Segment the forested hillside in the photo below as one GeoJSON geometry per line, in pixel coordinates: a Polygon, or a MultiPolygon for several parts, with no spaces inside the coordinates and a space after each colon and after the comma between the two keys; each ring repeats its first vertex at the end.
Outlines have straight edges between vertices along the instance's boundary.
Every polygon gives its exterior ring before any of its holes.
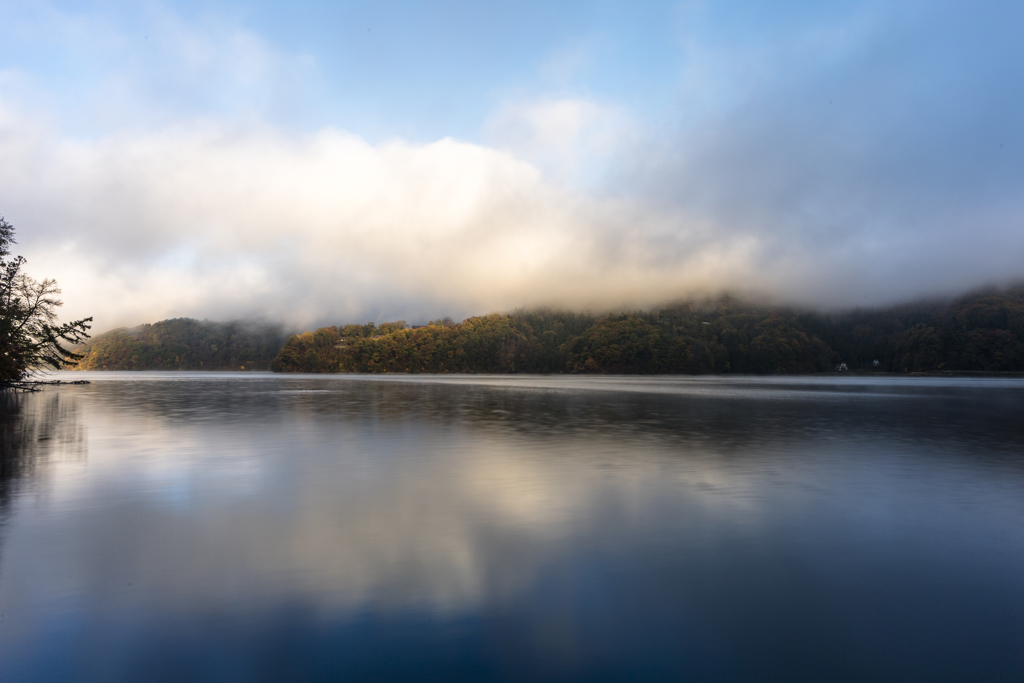
{"type": "Polygon", "coordinates": [[[1024,371],[1024,285],[1004,290],[991,289],[974,292],[950,302],[917,303],[873,310],[859,310],[832,316],[802,315],[802,321],[808,330],[823,339],[852,367],[867,367],[877,358],[882,369],[897,372],[970,371],[1024,371]]]}
{"type": "Polygon", "coordinates": [[[441,321],[412,330],[402,322],[328,327],[290,337],[271,366],[279,372],[511,372],[570,373],[809,373],[831,371],[841,362],[851,370],[902,372],[971,371],[1024,371],[1024,288],[976,292],[953,301],[925,303],[828,315],[752,305],[727,297],[712,301],[683,303],[658,310],[598,317],[562,312],[521,312],[470,318],[459,324],[441,321]]]}
{"type": "Polygon", "coordinates": [[[84,356],[75,369],[92,370],[267,370],[286,338],[280,326],[257,325],[240,321],[220,323],[183,318],[178,318],[132,328],[119,328],[97,336],[75,351],[84,356]]]}
{"type": "Polygon", "coordinates": [[[239,322],[217,323],[181,318],[133,328],[120,328],[98,336],[77,350],[84,357],[77,367],[84,370],[273,370],[281,372],[584,373],[654,374],[659,373],[812,373],[833,371],[842,362],[852,371],[917,372],[971,371],[1024,373],[1024,287],[975,292],[951,301],[937,301],[828,314],[754,305],[730,297],[666,306],[656,311],[597,316],[561,311],[521,311],[470,318],[458,324],[446,318],[415,329],[402,322],[327,327],[285,338],[280,327],[239,322]]]}

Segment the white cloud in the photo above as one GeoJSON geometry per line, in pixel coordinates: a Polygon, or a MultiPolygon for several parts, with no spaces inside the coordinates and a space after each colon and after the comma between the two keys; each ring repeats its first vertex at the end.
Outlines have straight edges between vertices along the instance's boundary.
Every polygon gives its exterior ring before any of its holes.
{"type": "MultiPolygon", "coordinates": [[[[38,81],[39,74],[17,65],[0,69],[0,211],[15,224],[31,274],[56,277],[64,288],[68,316],[97,315],[97,329],[176,316],[223,318],[261,314],[299,324],[465,315],[535,305],[608,308],[650,305],[696,292],[730,288],[815,304],[873,304],[1019,278],[1024,254],[1019,163],[1023,98],[1004,87],[1019,64],[998,49],[977,49],[985,32],[951,10],[929,24],[918,22],[919,7],[884,24],[869,9],[834,21],[802,20],[752,44],[741,31],[722,40],[693,20],[676,112],[659,128],[645,128],[636,111],[593,97],[551,95],[507,100],[485,123],[486,145],[446,138],[420,145],[396,139],[378,145],[331,125],[302,134],[277,122],[283,109],[301,110],[318,67],[312,57],[288,53],[230,22],[188,22],[151,4],[134,20],[136,32],[101,16],[73,16],[45,8],[12,29],[23,40],[53,41],[56,63],[79,61],[82,84],[38,81]],[[53,26],[52,35],[38,30],[44,20],[53,26]]],[[[590,54],[579,48],[558,54],[542,70],[547,89],[574,78],[590,54]]]]}
{"type": "Polygon", "coordinates": [[[462,315],[538,305],[604,308],[651,305],[692,293],[727,288],[766,293],[809,303],[857,303],[870,296],[891,300],[905,293],[908,278],[918,287],[980,284],[1000,271],[1013,275],[1012,251],[1021,247],[1008,233],[971,236],[973,252],[958,251],[955,233],[940,248],[915,251],[886,249],[907,236],[887,235],[882,246],[863,228],[822,242],[815,225],[779,225],[780,208],[765,213],[762,198],[749,205],[723,206],[723,176],[731,166],[707,165],[703,179],[679,172],[691,202],[673,206],[657,201],[599,198],[549,182],[537,168],[508,152],[448,139],[420,146],[399,141],[376,145],[330,127],[312,135],[292,135],[270,127],[232,128],[208,124],[178,127],[151,134],[120,134],[93,141],[70,140],[43,125],[8,112],[0,115],[0,206],[16,228],[31,274],[56,277],[65,290],[66,316],[96,315],[97,329],[179,316],[222,318],[261,315],[302,325],[403,317],[417,321],[443,314],[462,315]],[[985,272],[974,261],[999,244],[1004,258],[985,272]],[[931,264],[963,255],[976,257],[937,273],[931,264]]]}
{"type": "Polygon", "coordinates": [[[222,317],[260,314],[302,323],[386,314],[430,316],[451,311],[458,314],[541,304],[584,306],[641,304],[675,296],[693,287],[722,284],[715,274],[734,275],[748,243],[708,245],[668,258],[659,246],[692,236],[679,216],[657,215],[629,202],[598,199],[549,185],[535,166],[499,150],[448,140],[418,146],[398,141],[376,146],[333,128],[308,136],[287,135],[271,128],[229,129],[204,124],[147,135],[117,135],[91,143],[69,140],[10,114],[0,121],[0,155],[12,162],[0,169],[0,202],[18,230],[32,273],[56,276],[64,288],[68,315],[96,314],[100,327],[180,315],[222,317]]]}
{"type": "Polygon", "coordinates": [[[506,103],[491,118],[484,127],[488,140],[498,148],[507,150],[537,165],[549,178],[563,184],[585,186],[606,177],[609,164],[632,142],[635,135],[634,125],[624,109],[598,103],[579,97],[542,98],[506,103]]]}

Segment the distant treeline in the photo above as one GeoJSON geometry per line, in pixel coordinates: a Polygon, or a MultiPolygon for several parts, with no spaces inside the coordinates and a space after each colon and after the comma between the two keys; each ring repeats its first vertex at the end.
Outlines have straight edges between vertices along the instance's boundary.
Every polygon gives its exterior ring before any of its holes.
{"type": "Polygon", "coordinates": [[[121,328],[99,335],[76,351],[84,355],[78,370],[273,370],[281,372],[582,373],[810,373],[834,371],[841,362],[850,370],[897,372],[981,371],[986,372],[1024,372],[1024,286],[975,292],[952,301],[929,302],[827,314],[756,305],[730,297],[672,305],[656,311],[599,316],[557,311],[523,311],[470,318],[458,324],[446,318],[415,329],[402,322],[327,327],[286,338],[280,327],[243,322],[217,323],[181,318],[133,328],[121,328]]]}
{"type": "Polygon", "coordinates": [[[285,335],[279,326],[259,325],[243,322],[216,323],[185,318],[178,318],[132,328],[119,328],[94,337],[89,343],[78,348],[76,352],[84,356],[75,369],[91,370],[267,370],[285,341],[285,335]]]}
{"type": "Polygon", "coordinates": [[[981,371],[1024,371],[1024,286],[1003,290],[984,290],[951,301],[931,302],[829,314],[754,305],[728,297],[710,301],[683,303],[653,311],[601,316],[551,311],[518,312],[469,318],[458,325],[446,319],[412,330],[404,322],[328,327],[290,337],[271,364],[277,372],[521,373],[810,373],[834,371],[841,362],[850,370],[902,372],[981,371]]]}

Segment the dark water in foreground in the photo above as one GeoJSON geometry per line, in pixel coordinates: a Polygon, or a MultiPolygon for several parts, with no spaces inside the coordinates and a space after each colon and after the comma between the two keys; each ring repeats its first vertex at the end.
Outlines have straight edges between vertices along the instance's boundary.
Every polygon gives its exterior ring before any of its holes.
{"type": "Polygon", "coordinates": [[[1024,381],[931,380],[499,377],[443,378],[95,373],[91,385],[50,389],[0,404],[4,451],[0,477],[0,681],[655,680],[720,681],[1024,681],[1024,381]]]}

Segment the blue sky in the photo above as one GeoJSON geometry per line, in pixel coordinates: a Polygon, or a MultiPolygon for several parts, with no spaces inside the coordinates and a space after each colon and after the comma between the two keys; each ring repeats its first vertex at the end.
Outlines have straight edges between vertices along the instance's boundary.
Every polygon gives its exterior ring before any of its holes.
{"type": "Polygon", "coordinates": [[[505,100],[540,94],[577,95],[624,102],[648,110],[665,106],[681,76],[686,10],[672,3],[649,3],[641,10],[623,3],[473,2],[211,3],[118,3],[9,4],[3,22],[15,30],[6,66],[30,75],[67,113],[61,124],[86,135],[116,127],[161,125],[178,117],[256,117],[300,130],[335,125],[376,141],[398,136],[421,143],[448,136],[479,142],[486,117],[505,100]],[[224,45],[243,36],[273,56],[274,71],[247,80],[244,47],[224,45]],[[119,115],[92,100],[128,80],[128,109],[119,115]],[[217,42],[224,53],[191,59],[184,54],[189,42],[217,42]],[[93,110],[80,118],[83,103],[93,110]]]}
{"type": "Polygon", "coordinates": [[[726,290],[816,306],[871,305],[1021,279],[1024,259],[1024,6],[1015,3],[917,2],[393,2],[0,3],[0,157],[0,213],[15,225],[32,273],[59,279],[69,315],[96,314],[100,326],[183,316],[223,318],[263,314],[300,324],[403,317],[412,321],[536,305],[606,308],[650,305],[698,293],[726,290]]]}

